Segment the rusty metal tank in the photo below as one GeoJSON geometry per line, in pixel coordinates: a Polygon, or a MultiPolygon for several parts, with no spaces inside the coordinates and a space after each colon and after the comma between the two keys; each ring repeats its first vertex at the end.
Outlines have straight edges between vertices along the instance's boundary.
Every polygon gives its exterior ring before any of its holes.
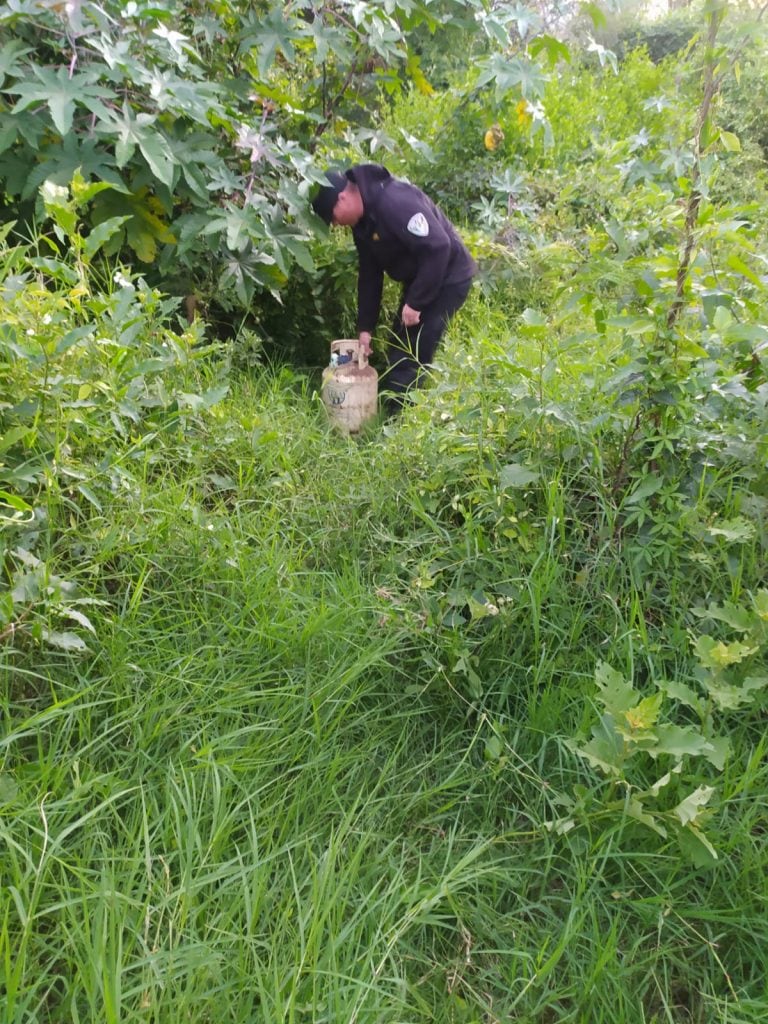
{"type": "Polygon", "coordinates": [[[342,339],[332,341],[330,363],[323,372],[321,394],[332,424],[344,434],[355,434],[377,413],[378,375],[368,362],[368,357],[358,339],[342,339]]]}

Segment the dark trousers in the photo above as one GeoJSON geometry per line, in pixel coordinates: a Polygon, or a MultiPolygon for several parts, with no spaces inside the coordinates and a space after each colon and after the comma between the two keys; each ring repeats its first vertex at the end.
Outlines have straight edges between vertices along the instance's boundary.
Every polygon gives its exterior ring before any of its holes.
{"type": "Polygon", "coordinates": [[[451,316],[461,307],[468,295],[472,282],[471,278],[457,284],[445,284],[433,302],[421,311],[420,323],[408,329],[402,322],[402,303],[393,324],[392,332],[387,351],[387,366],[381,378],[381,388],[385,393],[385,402],[388,410],[394,412],[400,408],[409,389],[420,385],[424,369],[432,360],[451,316]]]}

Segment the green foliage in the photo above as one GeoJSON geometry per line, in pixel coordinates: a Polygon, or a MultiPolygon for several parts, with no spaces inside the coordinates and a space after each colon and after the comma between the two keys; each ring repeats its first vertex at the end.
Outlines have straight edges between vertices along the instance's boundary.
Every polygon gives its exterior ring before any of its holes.
{"type": "Polygon", "coordinates": [[[544,147],[541,137],[532,140],[533,150],[530,159],[534,166],[554,166],[561,170],[581,165],[624,139],[633,143],[633,151],[642,157],[650,139],[674,135],[678,129],[670,115],[681,99],[677,68],[671,62],[656,66],[644,51],[638,50],[628,54],[622,62],[618,73],[609,67],[596,69],[584,62],[575,63],[549,82],[543,100],[545,110],[552,127],[554,146],[544,147]]]}
{"type": "Polygon", "coordinates": [[[731,750],[724,713],[750,705],[768,684],[768,677],[746,676],[745,660],[755,655],[764,660],[768,641],[764,618],[768,592],[761,590],[754,597],[754,610],[735,604],[698,611],[710,619],[723,619],[747,636],[747,641],[717,642],[707,634],[695,636],[692,645],[701,665],[697,677],[700,693],[678,679],[657,681],[657,690],[646,696],[607,664],[599,664],[595,672],[596,700],[601,712],[588,742],[572,748],[592,766],[612,780],[608,795],[599,801],[595,793],[580,789],[569,803],[569,816],[553,822],[551,827],[562,835],[591,811],[600,815],[623,814],[654,831],[665,840],[671,834],[697,866],[713,866],[718,853],[702,829],[712,811],[707,807],[717,788],[709,784],[712,775],[695,766],[706,763],[721,773],[731,750]],[[685,722],[684,708],[693,709],[699,722],[685,722]],[[687,792],[681,797],[681,779],[685,779],[687,792]],[[665,773],[648,784],[660,768],[665,773]]]}
{"type": "MultiPolygon", "coordinates": [[[[477,119],[484,188],[456,217],[478,216],[468,239],[484,268],[476,289],[450,326],[425,388],[395,423],[376,423],[358,440],[332,433],[310,376],[269,364],[263,347],[278,343],[298,359],[354,314],[354,254],[345,240],[308,242],[316,272],[302,267],[237,330],[232,349],[206,344],[203,320],[180,326],[176,304],[110,251],[131,225],[127,205],[153,194],[156,185],[93,180],[82,161],[63,180],[42,179],[35,239],[22,243],[6,224],[0,257],[0,715],[0,828],[5,886],[0,921],[0,989],[8,1022],[145,1019],[394,1021],[648,1021],[764,1019],[766,702],[768,482],[764,224],[759,208],[723,201],[723,176],[744,174],[744,148],[716,100],[695,109],[687,83],[660,118],[644,102],[670,90],[668,72],[637,55],[627,63],[632,89],[610,70],[574,72],[598,115],[564,99],[550,123],[564,159],[527,143],[509,159],[519,98],[433,99],[433,108],[477,119]],[[485,149],[485,111],[507,119],[501,144],[485,149]],[[581,145],[587,123],[614,126],[581,145]]],[[[288,60],[312,62],[284,20],[269,25],[273,80],[298,99],[288,60]]],[[[430,102],[404,96],[381,68],[364,72],[393,90],[393,108],[426,120],[430,102]]],[[[713,69],[714,44],[683,69],[691,86],[713,69]]],[[[469,191],[472,144],[454,144],[469,191]]],[[[507,8],[506,39],[518,43],[522,14],[507,8]]],[[[270,20],[266,4],[250,20],[255,34],[270,20]]],[[[23,115],[55,116],[39,99],[23,115]]],[[[148,162],[138,140],[129,162],[148,162]]],[[[474,56],[493,52],[473,36],[474,56]]],[[[332,127],[317,136],[333,151],[332,127]]]]}
{"type": "Polygon", "coordinates": [[[686,9],[673,11],[666,17],[647,22],[635,22],[616,27],[616,46],[620,53],[629,53],[639,49],[646,50],[652,61],[657,64],[671,56],[675,56],[689,46],[700,29],[700,18],[698,13],[686,9]]]}
{"type": "Polygon", "coordinates": [[[181,334],[167,326],[175,304],[117,265],[112,280],[101,280],[91,264],[123,220],[105,221],[85,235],[80,233],[82,208],[108,184],[86,182],[76,174],[71,190],[47,181],[41,190],[44,207],[53,222],[53,235],[41,237],[37,246],[2,243],[0,295],[0,491],[2,502],[2,564],[7,588],[0,611],[0,634],[13,650],[31,641],[67,650],[86,651],[88,634],[95,631],[84,607],[100,601],[81,595],[72,571],[79,560],[71,550],[72,566],[59,576],[48,559],[63,529],[102,514],[110,495],[135,486],[134,466],[146,462],[161,466],[170,446],[183,441],[200,414],[222,398],[228,387],[201,364],[208,351],[198,325],[181,334]]]}
{"type": "MultiPolygon", "coordinates": [[[[20,225],[43,213],[36,199],[43,180],[65,187],[79,168],[85,181],[112,185],[88,210],[88,228],[111,224],[103,252],[142,263],[149,281],[179,294],[196,292],[227,310],[249,307],[257,294],[278,295],[297,266],[304,275],[314,272],[308,239],[317,224],[308,212],[307,192],[320,178],[320,165],[335,152],[365,145],[371,153],[383,139],[368,110],[380,93],[398,94],[407,80],[426,93],[433,91],[407,41],[419,27],[435,33],[444,20],[450,28],[471,19],[478,33],[498,47],[518,39],[515,82],[526,92],[538,89],[536,63],[525,54],[522,42],[533,30],[522,25],[523,9],[500,3],[490,12],[475,4],[443,4],[439,12],[424,2],[300,4],[264,3],[257,8],[226,1],[206,10],[174,0],[158,6],[84,3],[72,8],[9,6],[0,12],[7,41],[0,52],[0,185],[10,214],[20,225]]],[[[511,63],[490,57],[478,70],[472,87],[507,92],[511,63]]]]}
{"type": "Polygon", "coordinates": [[[327,362],[329,342],[335,337],[356,336],[357,259],[354,247],[346,237],[339,235],[316,243],[312,248],[313,268],[310,272],[296,267],[278,299],[265,297],[250,314],[266,350],[272,358],[301,366],[322,366],[327,362]]]}
{"type": "MultiPolygon", "coordinates": [[[[678,610],[702,606],[697,634],[754,647],[764,549],[745,505],[752,487],[738,471],[722,472],[706,566],[700,536],[687,537],[669,567],[634,584],[611,492],[617,421],[597,385],[609,348],[559,344],[558,325],[532,307],[516,319],[478,290],[451,327],[431,384],[399,421],[355,442],[332,434],[309,381],[284,369],[223,378],[227,364],[172,330],[152,289],[111,280],[78,297],[75,255],[58,260],[73,270],[72,285],[28,266],[35,250],[5,253],[4,315],[18,320],[15,343],[32,351],[27,302],[60,312],[56,336],[93,324],[94,337],[55,359],[38,425],[56,437],[67,426],[50,486],[34,480],[14,493],[32,509],[45,508],[34,539],[20,521],[11,528],[48,568],[47,629],[80,637],[90,651],[55,649],[19,627],[0,659],[4,732],[0,795],[6,871],[13,889],[0,930],[7,1016],[20,1024],[47,994],[51,1021],[147,1013],[248,1019],[331,1012],[336,1020],[479,1020],[490,1006],[499,1020],[561,1011],[637,1024],[684,999],[700,1013],[734,999],[763,1008],[762,978],[753,971],[765,938],[760,884],[766,868],[759,795],[765,788],[760,704],[716,714],[733,750],[721,772],[703,755],[686,755],[650,807],[671,835],[701,828],[719,855],[709,874],[699,873],[624,809],[605,807],[587,766],[564,742],[582,723],[585,686],[598,656],[613,664],[659,662],[657,678],[677,681],[658,713],[692,714],[678,725],[705,732],[680,683],[706,701],[695,674],[673,669],[693,652],[678,610]],[[112,397],[122,366],[128,383],[142,375],[155,405],[136,400],[138,423],[112,397]],[[74,607],[95,629],[59,614],[52,576],[77,583],[74,607]],[[570,794],[585,802],[584,826],[558,833],[547,825],[569,815],[570,794]],[[691,928],[710,938],[716,928],[719,942],[690,963],[691,928]],[[69,407],[89,382],[88,406],[69,407]],[[113,411],[126,429],[108,432],[113,411]],[[92,490],[100,509],[76,487],[92,490]]],[[[17,356],[1,400],[39,386],[43,368],[17,356]]],[[[647,791],[665,772],[647,778],[640,750],[624,766],[629,777],[647,791]]],[[[56,193],[52,211],[66,219],[74,198],[56,193]]],[[[759,676],[757,651],[741,663],[745,679],[759,676]]],[[[14,582],[36,568],[13,557],[14,582]]],[[[632,676],[639,704],[647,690],[639,670],[632,676]]],[[[563,253],[548,252],[553,279],[563,253]]]]}

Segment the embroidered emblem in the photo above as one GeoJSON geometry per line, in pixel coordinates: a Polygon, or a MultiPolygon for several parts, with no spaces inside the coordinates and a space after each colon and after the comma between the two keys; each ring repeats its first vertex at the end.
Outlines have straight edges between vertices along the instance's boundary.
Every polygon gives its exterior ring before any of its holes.
{"type": "Polygon", "coordinates": [[[407,230],[414,235],[421,237],[426,237],[429,233],[429,225],[423,213],[417,213],[412,216],[407,225],[407,230]]]}
{"type": "Polygon", "coordinates": [[[372,240],[375,241],[379,241],[380,237],[378,233],[374,232],[372,236],[372,240]]]}

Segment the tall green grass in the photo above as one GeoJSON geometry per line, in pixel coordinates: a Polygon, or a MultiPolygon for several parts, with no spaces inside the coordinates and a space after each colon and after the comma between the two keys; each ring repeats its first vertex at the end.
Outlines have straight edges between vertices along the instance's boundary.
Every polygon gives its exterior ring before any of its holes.
{"type": "MultiPolygon", "coordinates": [[[[84,526],[57,507],[42,545],[53,564],[67,565],[89,592],[108,603],[95,611],[91,654],[77,659],[32,646],[2,654],[2,699],[0,982],[7,1024],[42,1022],[458,1022],[747,1022],[765,1017],[766,774],[760,713],[747,713],[734,727],[735,754],[724,776],[715,829],[722,856],[714,869],[698,872],[679,852],[625,817],[596,814],[564,836],[548,830],[573,786],[596,787],[595,778],[565,744],[587,717],[595,661],[608,656],[631,668],[687,659],[674,619],[718,579],[727,591],[735,566],[690,575],[684,559],[666,582],[637,580],[610,531],[614,515],[593,460],[592,478],[561,459],[547,418],[526,414],[493,380],[493,360],[517,358],[466,318],[445,353],[455,367],[400,422],[351,441],[330,433],[310,383],[282,370],[239,381],[198,432],[133,463],[131,483],[84,526]],[[540,473],[535,488],[499,498],[493,484],[501,467],[514,459],[540,473]]],[[[739,573],[754,585],[759,551],[742,546],[739,573]]]]}

